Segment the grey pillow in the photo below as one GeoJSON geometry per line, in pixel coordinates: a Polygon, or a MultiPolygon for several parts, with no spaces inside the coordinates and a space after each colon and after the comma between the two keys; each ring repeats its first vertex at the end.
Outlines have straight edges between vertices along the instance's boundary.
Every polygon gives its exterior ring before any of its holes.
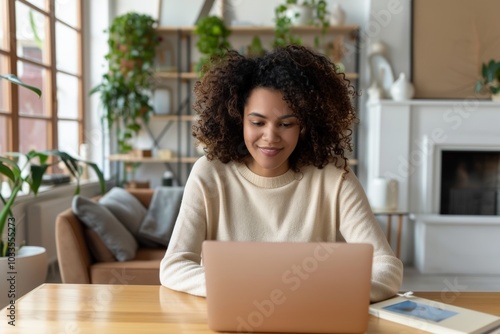
{"type": "Polygon", "coordinates": [[[124,189],[119,187],[114,187],[103,196],[99,201],[99,203],[107,208],[127,229],[136,239],[141,245],[152,247],[159,246],[155,243],[150,241],[139,234],[139,228],[148,210],[143,206],[137,198],[124,189]]]}
{"type": "Polygon", "coordinates": [[[157,187],[154,192],[150,205],[139,230],[139,234],[144,238],[152,241],[166,247],[168,246],[179,211],[184,189],[183,187],[157,187]]]}
{"type": "Polygon", "coordinates": [[[118,261],[126,261],[134,258],[136,254],[138,246],[137,242],[130,232],[118,220],[107,208],[102,205],[87,198],[79,196],[74,196],[72,203],[72,210],[77,217],[87,226],[96,232],[102,240],[106,246],[113,254],[118,261]]]}

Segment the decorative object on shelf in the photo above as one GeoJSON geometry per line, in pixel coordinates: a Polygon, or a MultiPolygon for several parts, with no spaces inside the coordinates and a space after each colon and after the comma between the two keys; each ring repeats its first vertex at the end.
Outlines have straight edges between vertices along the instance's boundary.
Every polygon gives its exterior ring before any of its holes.
{"type": "Polygon", "coordinates": [[[148,15],[131,12],[115,18],[107,31],[109,35],[108,40],[109,52],[105,57],[108,62],[109,70],[102,76],[102,83],[93,88],[89,94],[100,93],[100,98],[104,111],[103,119],[105,119],[110,130],[115,129],[118,153],[126,153],[132,151],[131,139],[140,131],[142,122],[147,122],[154,109],[150,103],[150,96],[153,85],[152,79],[156,48],[160,41],[156,31],[156,21],[148,15]]]}
{"type": "Polygon", "coordinates": [[[292,26],[305,25],[321,26],[321,36],[315,36],[314,41],[315,47],[318,48],[320,44],[320,37],[324,36],[330,24],[329,21],[326,2],[325,0],[305,0],[299,3],[299,0],[286,0],[284,4],[278,5],[275,9],[275,37],[273,43],[273,47],[280,47],[292,44],[302,45],[302,41],[301,38],[293,34],[291,30],[292,26]]]}
{"type": "Polygon", "coordinates": [[[156,115],[162,115],[171,114],[173,109],[172,100],[173,95],[171,87],[164,85],[157,84],[153,91],[154,110],[156,115]]]}
{"type": "Polygon", "coordinates": [[[155,63],[155,71],[171,72],[175,72],[177,71],[175,55],[175,49],[168,39],[161,39],[157,48],[155,63]]]}
{"type": "Polygon", "coordinates": [[[196,65],[196,72],[202,74],[204,64],[213,56],[223,56],[227,50],[231,48],[228,38],[231,32],[226,26],[223,20],[216,16],[207,16],[207,17],[200,19],[197,24],[194,33],[199,36],[196,45],[202,56],[196,65]]]}
{"type": "Polygon", "coordinates": [[[173,178],[174,176],[172,172],[170,171],[165,171],[162,178],[162,186],[173,186],[173,178]]]}
{"type": "Polygon", "coordinates": [[[480,93],[487,89],[491,94],[491,98],[496,101],[500,101],[500,62],[492,59],[487,63],[482,63],[481,74],[482,78],[476,82],[475,88],[475,92],[480,93]]]}
{"type": "Polygon", "coordinates": [[[398,184],[397,180],[379,177],[372,180],[369,189],[369,201],[371,206],[374,211],[396,211],[398,207],[398,184]]]}
{"type": "Polygon", "coordinates": [[[381,41],[377,41],[371,45],[371,49],[368,55],[368,63],[370,70],[370,78],[371,82],[370,87],[381,87],[383,93],[381,98],[389,98],[391,95],[390,91],[395,79],[394,78],[392,67],[387,58],[387,47],[385,43],[381,41]]]}
{"type": "Polygon", "coordinates": [[[332,10],[330,13],[329,18],[329,22],[331,26],[341,26],[345,24],[346,20],[346,13],[344,9],[337,3],[336,2],[333,6],[332,10]]]}
{"type": "Polygon", "coordinates": [[[295,26],[311,25],[313,21],[313,8],[306,3],[297,3],[297,1],[288,1],[287,11],[286,12],[286,16],[289,18],[292,25],[295,26]]]}
{"type": "Polygon", "coordinates": [[[157,157],[161,159],[170,159],[174,158],[174,154],[173,154],[172,150],[168,149],[158,149],[157,152],[157,157]]]}
{"type": "Polygon", "coordinates": [[[391,91],[390,89],[392,99],[396,101],[402,101],[411,99],[414,95],[414,88],[413,86],[406,77],[405,73],[400,73],[399,78],[395,81],[391,87],[391,91]]]}
{"type": "Polygon", "coordinates": [[[383,89],[378,82],[374,80],[371,85],[368,89],[368,100],[371,101],[377,101],[383,99],[384,95],[383,89]]]}

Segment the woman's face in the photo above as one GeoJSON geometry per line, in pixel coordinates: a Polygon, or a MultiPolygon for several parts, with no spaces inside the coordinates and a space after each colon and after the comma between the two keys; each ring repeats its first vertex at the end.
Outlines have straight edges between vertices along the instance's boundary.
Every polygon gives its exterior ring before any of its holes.
{"type": "Polygon", "coordinates": [[[289,167],[288,159],[292,153],[296,146],[299,138],[300,128],[298,121],[283,99],[283,95],[279,91],[266,88],[258,87],[251,92],[244,109],[244,123],[243,128],[245,144],[251,156],[247,162],[247,164],[251,171],[261,176],[270,177],[281,175],[288,171],[289,167]]]}

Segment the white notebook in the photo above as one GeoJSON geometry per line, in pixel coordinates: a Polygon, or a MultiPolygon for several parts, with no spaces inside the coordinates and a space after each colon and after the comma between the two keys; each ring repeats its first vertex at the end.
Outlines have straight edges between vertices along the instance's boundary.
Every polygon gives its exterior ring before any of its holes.
{"type": "Polygon", "coordinates": [[[447,334],[500,334],[500,317],[427,299],[412,296],[410,297],[397,297],[377,303],[371,304],[369,309],[371,314],[378,317],[432,333],[447,334]]]}

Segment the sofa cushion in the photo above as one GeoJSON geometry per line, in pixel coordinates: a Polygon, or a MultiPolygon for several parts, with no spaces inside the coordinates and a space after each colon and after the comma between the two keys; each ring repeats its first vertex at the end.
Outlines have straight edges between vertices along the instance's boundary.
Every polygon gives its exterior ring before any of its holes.
{"type": "Polygon", "coordinates": [[[106,245],[102,240],[100,236],[92,229],[85,226],[84,231],[86,241],[89,249],[94,259],[98,262],[115,262],[116,260],[112,252],[108,249],[106,245]]]}
{"type": "Polygon", "coordinates": [[[180,207],[184,189],[183,187],[157,187],[155,191],[146,215],[139,229],[139,235],[145,239],[155,242],[162,246],[167,247],[170,240],[180,207]]]}
{"type": "Polygon", "coordinates": [[[153,285],[160,285],[159,274],[160,263],[165,253],[165,249],[154,249],[140,248],[137,252],[136,256],[132,261],[118,262],[97,263],[91,266],[90,270],[91,282],[94,284],[102,284],[153,285]]]}
{"type": "Polygon", "coordinates": [[[130,194],[127,190],[119,187],[114,187],[98,200],[98,202],[109,210],[127,229],[136,239],[141,246],[152,247],[156,246],[156,244],[152,242],[147,238],[142,237],[139,233],[139,229],[144,218],[146,216],[147,210],[134,195],[130,194]]]}
{"type": "Polygon", "coordinates": [[[137,242],[130,232],[124,226],[106,207],[90,199],[79,196],[74,196],[72,204],[72,209],[75,215],[87,226],[96,232],[109,250],[113,253],[114,257],[119,261],[126,261],[135,257],[138,246],[137,242]]]}

